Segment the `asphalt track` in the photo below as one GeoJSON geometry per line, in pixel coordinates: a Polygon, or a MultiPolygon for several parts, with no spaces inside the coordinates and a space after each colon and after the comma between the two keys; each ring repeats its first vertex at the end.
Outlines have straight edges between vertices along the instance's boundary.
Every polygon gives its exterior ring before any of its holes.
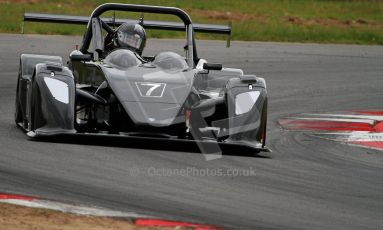
{"type": "MultiPolygon", "coordinates": [[[[240,152],[233,152],[217,160],[206,161],[202,154],[183,151],[169,151],[131,148],[118,146],[107,146],[41,142],[31,141],[14,124],[13,117],[18,58],[22,52],[60,55],[67,57],[69,53],[81,39],[80,37],[17,35],[2,34],[0,40],[0,191],[36,195],[49,199],[92,205],[123,211],[131,211],[168,218],[214,224],[234,229],[383,229],[383,152],[350,146],[326,140],[316,139],[299,132],[286,132],[277,127],[277,119],[295,113],[366,109],[383,109],[383,46],[375,46],[296,44],[233,42],[231,48],[227,49],[224,42],[204,41],[198,43],[200,56],[212,62],[221,62],[227,67],[241,67],[248,73],[254,73],[265,78],[268,84],[269,102],[268,146],[274,151],[257,157],[239,156],[240,152]],[[255,170],[256,176],[209,176],[193,175],[153,176],[149,170],[158,169],[189,169],[217,170],[236,169],[255,170]]],[[[147,46],[153,53],[183,45],[184,41],[169,41],[151,40],[147,46]]]]}

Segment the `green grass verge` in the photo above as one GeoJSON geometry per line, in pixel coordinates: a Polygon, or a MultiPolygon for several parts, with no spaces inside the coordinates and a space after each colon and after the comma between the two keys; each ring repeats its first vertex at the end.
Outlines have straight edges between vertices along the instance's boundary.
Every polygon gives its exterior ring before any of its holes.
{"type": "MultiPolygon", "coordinates": [[[[218,0],[211,1],[203,0],[137,0],[121,1],[115,0],[111,2],[127,2],[135,4],[142,4],[159,5],[180,7],[190,14],[194,22],[226,24],[231,20],[233,27],[232,40],[284,41],[293,42],[343,43],[370,44],[383,44],[383,1],[375,0],[291,0],[218,0]]],[[[19,33],[22,20],[23,11],[32,12],[83,15],[89,16],[93,9],[98,5],[109,1],[99,0],[94,1],[84,0],[0,0],[0,32],[13,33],[19,33]]],[[[25,33],[76,35],[82,34],[85,26],[62,25],[43,23],[34,23],[28,22],[25,26],[25,33]]],[[[183,33],[174,33],[163,31],[152,31],[148,34],[153,37],[182,37],[183,33]]],[[[168,16],[147,14],[145,19],[170,20],[175,19],[168,16]]],[[[211,39],[223,37],[214,35],[201,34],[197,37],[211,39]]],[[[139,14],[129,13],[116,16],[138,18],[139,14]]]]}

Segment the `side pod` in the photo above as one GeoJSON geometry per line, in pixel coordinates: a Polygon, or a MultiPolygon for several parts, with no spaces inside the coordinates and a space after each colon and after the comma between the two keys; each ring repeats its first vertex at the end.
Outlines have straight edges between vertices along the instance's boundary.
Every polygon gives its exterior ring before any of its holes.
{"type": "Polygon", "coordinates": [[[60,133],[75,133],[74,125],[75,119],[75,85],[74,78],[70,70],[59,63],[41,63],[36,65],[34,73],[32,77],[31,104],[29,113],[30,115],[30,127],[28,135],[31,136],[38,136],[39,134],[48,135],[54,135],[60,133]]]}
{"type": "Polygon", "coordinates": [[[253,75],[244,76],[244,75],[239,78],[233,78],[228,81],[226,87],[227,91],[226,96],[227,96],[228,112],[229,117],[228,124],[229,128],[228,130],[229,142],[250,144],[257,148],[265,148],[265,139],[267,112],[267,99],[266,86],[264,80],[253,75]]]}
{"type": "Polygon", "coordinates": [[[31,54],[22,54],[20,57],[19,73],[18,74],[16,94],[15,107],[15,122],[21,127],[27,131],[29,127],[29,118],[28,114],[30,103],[30,96],[32,76],[35,68],[36,64],[41,63],[49,62],[62,63],[62,58],[58,56],[39,55],[31,54]]]}

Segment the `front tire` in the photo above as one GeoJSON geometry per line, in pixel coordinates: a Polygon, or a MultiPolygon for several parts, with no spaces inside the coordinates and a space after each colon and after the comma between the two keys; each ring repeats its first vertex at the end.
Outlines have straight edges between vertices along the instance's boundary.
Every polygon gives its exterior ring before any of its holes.
{"type": "Polygon", "coordinates": [[[20,62],[19,71],[19,72],[17,80],[17,84],[15,100],[15,105],[14,109],[15,109],[14,115],[15,123],[18,124],[22,122],[23,120],[23,116],[20,103],[19,96],[19,88],[21,73],[21,64],[20,62]]]}

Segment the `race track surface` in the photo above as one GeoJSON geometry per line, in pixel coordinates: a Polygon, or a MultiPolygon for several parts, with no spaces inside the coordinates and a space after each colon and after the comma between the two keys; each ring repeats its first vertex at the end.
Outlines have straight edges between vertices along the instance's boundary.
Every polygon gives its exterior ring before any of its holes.
{"type": "MultiPolygon", "coordinates": [[[[259,157],[237,156],[237,151],[216,160],[206,161],[202,154],[183,151],[171,151],[130,148],[118,146],[104,146],[30,141],[23,132],[16,127],[13,121],[14,101],[19,58],[20,53],[35,53],[61,55],[65,58],[82,39],[78,37],[21,35],[8,35],[2,34],[0,40],[0,191],[36,195],[48,199],[99,206],[124,211],[131,211],[167,218],[215,224],[231,229],[383,229],[383,151],[354,147],[331,141],[314,138],[303,133],[283,131],[276,123],[279,118],[298,113],[326,112],[348,110],[383,109],[383,46],[329,45],[234,42],[228,50],[224,42],[208,41],[198,42],[199,55],[211,62],[221,62],[227,67],[239,67],[249,74],[254,73],[265,78],[268,86],[269,102],[268,145],[274,153],[262,153],[259,157]],[[256,175],[246,176],[232,176],[174,175],[170,176],[152,175],[149,170],[173,169],[214,170],[240,169],[256,171],[256,175]]],[[[184,41],[152,40],[146,45],[152,53],[184,45],[184,41]]]]}

